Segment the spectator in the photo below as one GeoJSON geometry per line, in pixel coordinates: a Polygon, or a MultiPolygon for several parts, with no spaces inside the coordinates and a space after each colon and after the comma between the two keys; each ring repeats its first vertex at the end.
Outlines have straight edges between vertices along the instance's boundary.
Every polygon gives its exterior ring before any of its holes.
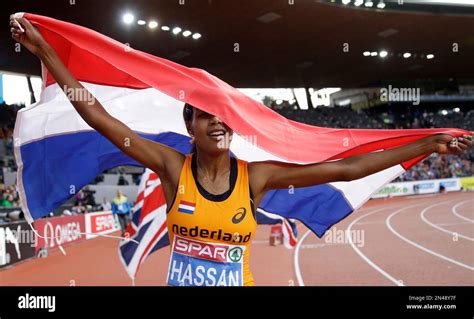
{"type": "Polygon", "coordinates": [[[105,196],[103,199],[102,205],[101,203],[102,209],[104,211],[110,211],[112,208],[111,204],[107,199],[105,196]]]}
{"type": "Polygon", "coordinates": [[[123,194],[119,189],[117,192],[117,197],[114,198],[112,202],[112,213],[118,217],[121,228],[122,233],[122,237],[124,235],[126,228],[129,222],[131,211],[131,204],[127,198],[123,194]]]}
{"type": "Polygon", "coordinates": [[[84,204],[87,205],[92,206],[90,207],[96,206],[96,202],[93,194],[95,194],[95,191],[90,189],[89,186],[85,186],[83,190],[84,198],[84,204]]]}
{"type": "Polygon", "coordinates": [[[10,194],[8,194],[6,198],[2,198],[4,199],[0,202],[0,206],[5,207],[12,207],[13,205],[13,196],[10,194]]]}
{"type": "Polygon", "coordinates": [[[86,205],[83,204],[83,202],[79,202],[71,208],[71,209],[72,214],[85,214],[89,212],[86,205]]]}

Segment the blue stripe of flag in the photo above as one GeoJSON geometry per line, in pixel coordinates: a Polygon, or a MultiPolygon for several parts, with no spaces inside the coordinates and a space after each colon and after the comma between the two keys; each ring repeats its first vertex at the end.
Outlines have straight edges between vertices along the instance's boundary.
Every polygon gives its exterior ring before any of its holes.
{"type": "Polygon", "coordinates": [[[186,213],[189,214],[193,214],[194,212],[194,210],[190,210],[182,208],[178,208],[178,212],[186,213]]]}

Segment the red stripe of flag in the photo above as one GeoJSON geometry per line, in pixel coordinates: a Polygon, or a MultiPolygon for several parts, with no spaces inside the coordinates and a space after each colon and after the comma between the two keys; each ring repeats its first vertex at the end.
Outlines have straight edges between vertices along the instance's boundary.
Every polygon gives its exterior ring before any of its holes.
{"type": "Polygon", "coordinates": [[[181,200],[180,203],[180,204],[187,205],[194,207],[195,207],[196,204],[194,203],[189,202],[181,200]]]}

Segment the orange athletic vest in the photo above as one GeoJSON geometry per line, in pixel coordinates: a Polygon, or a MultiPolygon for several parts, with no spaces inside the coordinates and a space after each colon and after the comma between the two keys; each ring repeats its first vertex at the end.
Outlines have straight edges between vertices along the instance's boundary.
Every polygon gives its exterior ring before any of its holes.
{"type": "Polygon", "coordinates": [[[175,198],[171,207],[168,211],[167,222],[171,251],[167,280],[168,285],[191,286],[231,286],[254,285],[253,277],[249,269],[249,250],[257,225],[255,218],[247,168],[247,162],[231,157],[230,182],[230,190],[222,194],[216,195],[208,193],[197,181],[196,157],[189,153],[186,157],[181,173],[175,198]]]}

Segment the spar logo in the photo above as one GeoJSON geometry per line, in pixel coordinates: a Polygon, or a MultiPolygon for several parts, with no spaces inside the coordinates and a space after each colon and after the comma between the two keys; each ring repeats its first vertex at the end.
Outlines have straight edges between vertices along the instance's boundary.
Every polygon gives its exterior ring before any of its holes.
{"type": "Polygon", "coordinates": [[[187,239],[176,236],[176,240],[173,251],[191,257],[209,260],[219,262],[230,262],[237,263],[242,260],[243,252],[243,248],[239,246],[233,246],[222,244],[209,243],[187,239]]]}
{"type": "Polygon", "coordinates": [[[113,230],[115,227],[115,222],[114,218],[112,214],[106,213],[108,214],[92,216],[92,225],[93,229],[91,230],[95,233],[96,232],[103,232],[109,230],[113,230]]]}
{"type": "Polygon", "coordinates": [[[233,262],[238,262],[242,259],[243,253],[243,249],[239,247],[233,247],[235,248],[231,248],[228,252],[228,258],[233,262]]]}

